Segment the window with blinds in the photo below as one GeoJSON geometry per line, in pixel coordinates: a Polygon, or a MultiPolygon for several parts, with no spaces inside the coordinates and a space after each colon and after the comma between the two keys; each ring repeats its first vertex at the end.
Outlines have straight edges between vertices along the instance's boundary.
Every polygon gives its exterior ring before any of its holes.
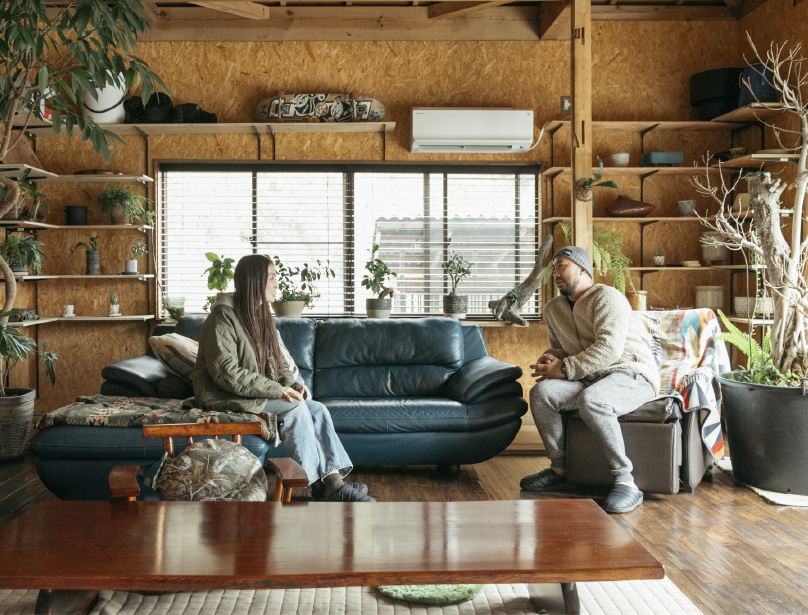
{"type": "MultiPolygon", "coordinates": [[[[441,297],[451,289],[440,264],[454,251],[472,263],[472,274],[460,282],[458,293],[469,296],[469,317],[490,317],[487,301],[499,298],[530,273],[538,250],[538,167],[341,165],[176,165],[162,164],[161,173],[162,234],[160,238],[162,259],[161,280],[165,296],[185,296],[187,312],[200,312],[209,294],[204,271],[210,265],[205,252],[235,259],[254,253],[277,256],[288,266],[327,262],[337,275],[317,285],[320,295],[309,315],[326,316],[365,315],[365,299],[372,295],[360,284],[374,244],[380,245],[378,254],[395,272],[394,315],[441,315],[441,297]]],[[[539,316],[539,294],[522,309],[523,316],[539,316]]]]}

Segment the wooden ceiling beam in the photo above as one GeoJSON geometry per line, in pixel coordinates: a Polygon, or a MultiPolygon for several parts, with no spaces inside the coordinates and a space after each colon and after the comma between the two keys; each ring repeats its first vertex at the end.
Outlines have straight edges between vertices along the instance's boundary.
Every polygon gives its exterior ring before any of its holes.
{"type": "Polygon", "coordinates": [[[569,40],[570,34],[570,2],[543,2],[540,6],[540,15],[539,38],[542,40],[569,40]]]}
{"type": "Polygon", "coordinates": [[[428,15],[430,19],[456,18],[470,13],[486,9],[494,8],[511,2],[513,0],[495,0],[483,2],[441,2],[428,6],[428,15]]]}
{"type": "MultiPolygon", "coordinates": [[[[755,9],[762,5],[766,3],[767,0],[742,0],[739,10],[739,17],[741,18],[745,16],[755,9]]],[[[794,5],[798,4],[804,0],[794,0],[794,5]]]]}
{"type": "Polygon", "coordinates": [[[208,8],[234,15],[248,19],[264,20],[269,18],[269,11],[268,7],[254,2],[226,2],[219,0],[217,1],[195,1],[193,4],[201,7],[208,8]]]}

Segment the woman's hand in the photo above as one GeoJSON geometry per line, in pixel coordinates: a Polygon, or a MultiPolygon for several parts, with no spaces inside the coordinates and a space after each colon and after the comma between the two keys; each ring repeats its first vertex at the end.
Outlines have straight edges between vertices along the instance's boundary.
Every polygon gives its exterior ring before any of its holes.
{"type": "Polygon", "coordinates": [[[282,399],[291,402],[294,400],[300,401],[304,401],[304,398],[302,394],[296,390],[290,387],[284,387],[282,391],[282,399]]]}

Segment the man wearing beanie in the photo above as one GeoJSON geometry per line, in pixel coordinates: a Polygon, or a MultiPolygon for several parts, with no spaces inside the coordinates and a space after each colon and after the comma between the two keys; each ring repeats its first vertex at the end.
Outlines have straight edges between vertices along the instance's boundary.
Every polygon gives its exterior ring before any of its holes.
{"type": "Polygon", "coordinates": [[[633,482],[631,462],[626,455],[618,418],[657,396],[660,380],[656,364],[643,336],[643,329],[632,325],[632,310],[624,295],[612,287],[594,283],[592,262],[587,251],[577,246],[566,246],[553,255],[553,280],[560,293],[546,304],[543,315],[551,345],[531,367],[538,383],[530,391],[530,408],[551,462],[551,467],[521,479],[520,487],[531,492],[567,488],[564,422],[560,413],[577,409],[582,419],[597,439],[616,482],[605,500],[604,509],[612,514],[631,511],[643,501],[643,495],[633,482]]]}

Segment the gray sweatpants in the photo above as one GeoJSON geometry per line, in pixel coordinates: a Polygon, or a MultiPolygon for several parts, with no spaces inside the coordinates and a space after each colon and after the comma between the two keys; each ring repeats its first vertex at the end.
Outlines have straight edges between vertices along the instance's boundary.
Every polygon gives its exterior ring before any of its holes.
{"type": "Polygon", "coordinates": [[[632,465],[625,453],[625,447],[617,418],[632,411],[655,396],[654,388],[646,379],[632,370],[620,370],[611,373],[591,383],[564,379],[549,379],[537,383],[530,391],[530,406],[533,417],[547,451],[552,466],[562,468],[566,466],[564,423],[560,412],[578,409],[581,418],[599,442],[615,480],[631,480],[632,465]]]}

